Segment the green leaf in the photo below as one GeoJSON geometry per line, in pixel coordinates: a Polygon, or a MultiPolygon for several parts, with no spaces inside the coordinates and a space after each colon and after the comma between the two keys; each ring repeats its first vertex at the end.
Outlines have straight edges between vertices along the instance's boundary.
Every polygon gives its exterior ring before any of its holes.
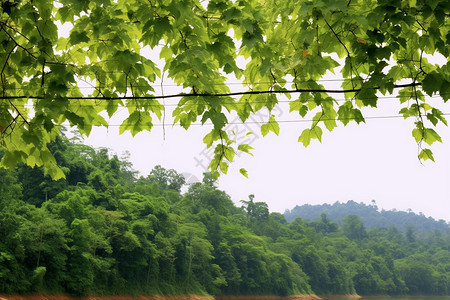
{"type": "Polygon", "coordinates": [[[443,82],[442,76],[435,72],[433,72],[426,75],[422,82],[422,89],[430,96],[437,92],[441,90],[441,85],[443,82]]]}
{"type": "Polygon", "coordinates": [[[246,169],[242,168],[239,170],[241,174],[247,178],[248,178],[248,174],[246,169]]]}
{"type": "MultiPolygon", "coordinates": [[[[450,81],[443,79],[439,92],[440,95],[444,101],[445,102],[447,102],[450,97],[450,81]]],[[[449,36],[450,38],[450,33],[449,36]]]]}
{"type": "Polygon", "coordinates": [[[358,94],[357,92],[356,99],[357,99],[361,100],[364,105],[365,106],[377,107],[377,101],[378,97],[376,95],[376,90],[372,88],[363,88],[358,94]]]}
{"type": "Polygon", "coordinates": [[[303,131],[298,140],[298,141],[302,143],[304,147],[307,147],[310,143],[312,138],[313,139],[317,139],[321,142],[322,133],[323,133],[322,129],[318,126],[317,125],[312,128],[303,130],[303,131]]]}
{"type": "Polygon", "coordinates": [[[15,167],[17,163],[21,162],[26,155],[27,154],[21,151],[6,151],[1,161],[1,166],[7,168],[7,169],[11,169],[15,167]]]}
{"type": "Polygon", "coordinates": [[[434,116],[439,120],[445,125],[448,126],[447,120],[445,118],[443,112],[438,109],[434,108],[432,108],[431,113],[434,116]]]}
{"type": "Polygon", "coordinates": [[[311,139],[310,134],[310,129],[304,129],[298,139],[299,140],[297,141],[302,143],[304,147],[307,147],[310,143],[311,139]]]}
{"type": "Polygon", "coordinates": [[[323,122],[324,123],[326,128],[331,132],[333,129],[337,127],[336,121],[335,120],[330,118],[327,115],[326,118],[323,122]]]}
{"type": "Polygon", "coordinates": [[[134,112],[130,114],[128,118],[124,120],[120,126],[119,130],[119,134],[121,134],[126,131],[129,130],[133,137],[138,133],[142,131],[142,130],[146,130],[150,131],[153,126],[152,119],[149,112],[143,111],[134,111],[134,112]]]}
{"type": "Polygon", "coordinates": [[[69,41],[72,45],[76,45],[80,43],[86,43],[90,41],[90,39],[87,34],[87,32],[84,32],[72,31],[69,37],[69,41]]]}
{"type": "Polygon", "coordinates": [[[419,143],[423,138],[423,130],[419,129],[420,128],[415,128],[414,130],[413,128],[412,135],[417,143],[419,143]]]}
{"type": "Polygon", "coordinates": [[[241,144],[238,146],[238,150],[244,152],[253,156],[253,154],[249,152],[254,149],[254,148],[247,144],[241,144]]]}
{"type": "Polygon", "coordinates": [[[227,174],[228,168],[229,167],[228,163],[224,162],[221,162],[220,165],[220,169],[223,174],[227,174]]]}
{"type": "Polygon", "coordinates": [[[317,125],[313,127],[310,132],[310,138],[314,139],[318,139],[320,143],[321,141],[322,136],[323,132],[322,129],[318,126],[317,125]]]}
{"type": "Polygon", "coordinates": [[[430,128],[424,128],[424,140],[427,144],[431,145],[435,142],[437,141],[442,143],[442,140],[440,136],[434,129],[430,128]]]}
{"type": "Polygon", "coordinates": [[[261,132],[263,136],[266,136],[269,132],[270,131],[274,132],[277,135],[279,135],[280,128],[273,115],[270,118],[268,123],[262,125],[261,128],[261,132]]]}
{"type": "Polygon", "coordinates": [[[425,160],[425,161],[429,159],[433,161],[433,162],[435,161],[433,155],[432,151],[429,149],[422,149],[420,153],[419,154],[419,159],[424,160],[425,160]]]}
{"type": "Polygon", "coordinates": [[[435,126],[437,125],[438,121],[439,121],[435,115],[431,113],[427,113],[427,115],[426,116],[429,121],[435,126]]]}
{"type": "Polygon", "coordinates": [[[214,129],[206,135],[203,139],[203,142],[206,144],[207,148],[211,147],[211,146],[215,140],[217,140],[219,137],[219,135],[215,129],[214,129]]]}
{"type": "Polygon", "coordinates": [[[344,126],[348,124],[351,121],[356,121],[358,124],[362,122],[366,122],[360,110],[356,108],[352,108],[354,107],[350,101],[346,101],[344,104],[339,107],[338,112],[338,120],[340,120],[344,125],[344,126]]]}
{"type": "Polygon", "coordinates": [[[307,105],[304,105],[300,108],[299,113],[301,116],[302,117],[304,118],[306,115],[309,109],[307,105]]]}
{"type": "Polygon", "coordinates": [[[226,123],[227,125],[227,120],[226,115],[220,112],[217,112],[213,110],[209,110],[204,113],[202,119],[202,124],[204,124],[208,118],[209,119],[211,120],[213,124],[215,129],[219,130],[225,126],[226,123]]]}

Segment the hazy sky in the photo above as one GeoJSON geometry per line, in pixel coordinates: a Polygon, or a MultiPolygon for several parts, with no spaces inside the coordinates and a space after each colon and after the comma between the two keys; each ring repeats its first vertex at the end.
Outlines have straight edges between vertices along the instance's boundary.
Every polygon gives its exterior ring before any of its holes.
{"type": "MultiPolygon", "coordinates": [[[[236,131],[237,142],[248,142],[254,149],[254,156],[243,154],[232,163],[228,174],[220,176],[219,187],[227,192],[236,203],[251,194],[255,194],[255,201],[267,202],[271,211],[283,212],[297,205],[353,201],[368,203],[375,200],[380,209],[412,210],[439,219],[450,220],[450,130],[444,126],[437,128],[443,139],[443,143],[435,143],[432,147],[436,162],[420,162],[417,157],[418,149],[410,131],[414,128],[414,119],[393,118],[379,119],[366,119],[366,124],[350,124],[345,127],[341,125],[330,133],[324,129],[322,144],[315,140],[306,148],[296,141],[303,129],[310,126],[310,122],[288,122],[280,124],[281,130],[279,137],[271,133],[263,138],[256,124],[230,125],[227,129],[236,131]],[[238,173],[241,167],[248,169],[249,180],[238,173]],[[242,134],[244,130],[254,131],[254,135],[249,137],[242,134]]],[[[108,147],[119,155],[128,150],[135,169],[146,176],[155,165],[159,164],[168,169],[172,168],[200,180],[210,157],[202,141],[203,136],[210,130],[211,126],[193,126],[187,131],[177,125],[173,127],[169,120],[164,127],[165,137],[162,126],[156,125],[151,132],[140,133],[133,139],[129,133],[118,136],[119,113],[117,119],[110,119],[110,129],[95,129],[86,142],[96,147],[108,147]]],[[[366,111],[365,116],[395,116],[400,108],[397,98],[380,98],[379,108],[366,111]]],[[[299,116],[289,114],[286,102],[272,112],[281,120],[300,120],[299,116]]],[[[450,113],[449,103],[439,106],[443,112],[450,113]]],[[[254,116],[256,122],[260,116],[267,121],[267,115],[254,116]]],[[[443,101],[435,98],[432,103],[438,103],[443,101]]],[[[164,92],[170,94],[170,87],[164,92]]],[[[170,121],[170,110],[167,117],[170,121]]],[[[229,121],[235,120],[230,116],[229,121]]]]}
{"type": "MultiPolygon", "coordinates": [[[[367,203],[375,200],[379,208],[404,210],[411,209],[415,212],[450,221],[450,129],[441,125],[438,129],[444,143],[435,143],[432,147],[436,161],[422,163],[417,159],[418,149],[411,132],[414,127],[414,119],[392,118],[365,120],[367,124],[340,126],[330,133],[324,129],[322,145],[315,139],[307,149],[296,141],[304,128],[310,127],[311,122],[292,122],[280,123],[281,131],[278,137],[271,133],[262,139],[258,124],[230,125],[227,129],[236,131],[237,142],[247,142],[255,148],[253,157],[243,154],[230,167],[228,174],[220,176],[219,187],[227,192],[236,203],[252,194],[256,196],[255,201],[267,202],[271,211],[283,212],[297,205],[342,202],[350,200],[367,203]],[[249,180],[242,176],[238,170],[243,167],[248,170],[249,180]],[[243,131],[254,131],[254,136],[243,136],[243,131]]],[[[119,136],[117,126],[123,116],[120,112],[111,120],[109,129],[95,128],[86,142],[95,147],[107,147],[120,156],[125,151],[130,151],[133,167],[143,175],[147,175],[155,165],[171,168],[200,180],[210,157],[202,141],[204,135],[210,130],[210,126],[191,126],[188,132],[178,126],[171,126],[170,116],[176,100],[166,100],[167,118],[164,128],[156,125],[151,132],[140,133],[133,139],[129,133],[119,136]]],[[[401,107],[398,98],[379,98],[377,109],[363,111],[365,116],[380,117],[397,115],[401,107]]],[[[298,115],[290,114],[288,104],[282,103],[273,112],[278,120],[293,121],[301,119],[298,115]]],[[[156,63],[162,69],[158,49],[147,50],[141,52],[156,63]]],[[[431,100],[445,113],[450,113],[450,100],[446,105],[437,97],[431,100]]],[[[165,78],[163,87],[165,95],[180,92],[165,78]]],[[[68,36],[71,25],[67,23],[58,26],[60,36],[68,36]]],[[[444,63],[448,60],[443,56],[427,57],[431,63],[444,63]]],[[[268,121],[268,115],[263,113],[253,118],[253,122],[268,121]]],[[[323,82],[327,88],[339,88],[340,82],[323,82]]],[[[243,90],[242,85],[231,85],[232,91],[243,90]]],[[[244,67],[246,61],[238,61],[238,65],[244,67]]],[[[336,76],[328,76],[333,80],[337,80],[336,76]]],[[[229,122],[237,121],[231,116],[229,122]]],[[[161,90],[156,89],[156,94],[161,94],[161,90]]]]}

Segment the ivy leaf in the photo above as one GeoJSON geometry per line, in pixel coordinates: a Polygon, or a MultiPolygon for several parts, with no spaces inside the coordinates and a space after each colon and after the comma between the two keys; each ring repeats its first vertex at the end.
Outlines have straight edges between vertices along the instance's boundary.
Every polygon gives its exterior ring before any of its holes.
{"type": "Polygon", "coordinates": [[[433,73],[428,73],[422,82],[422,89],[431,97],[434,93],[439,91],[443,82],[442,76],[436,73],[437,72],[431,72],[433,73]]]}
{"type": "Polygon", "coordinates": [[[321,128],[317,125],[313,127],[310,132],[310,137],[313,139],[318,139],[320,143],[323,140],[321,140],[323,132],[321,128]]]}
{"type": "Polygon", "coordinates": [[[238,146],[238,150],[244,152],[253,156],[253,155],[250,151],[254,149],[254,148],[247,144],[241,144],[238,146]]]}
{"type": "Polygon", "coordinates": [[[362,122],[366,122],[360,110],[353,107],[352,102],[348,101],[339,107],[338,112],[338,120],[340,120],[344,125],[344,126],[348,124],[351,121],[356,121],[358,124],[362,122]]]}
{"type": "Polygon", "coordinates": [[[223,174],[227,174],[229,165],[227,165],[229,164],[225,162],[221,162],[220,165],[220,169],[223,174]]]}
{"type": "Polygon", "coordinates": [[[424,128],[424,140],[427,144],[431,145],[435,142],[437,141],[442,143],[442,140],[440,136],[434,129],[430,128],[424,128]]]}
{"type": "Polygon", "coordinates": [[[266,136],[269,132],[270,131],[274,132],[277,135],[279,135],[280,128],[279,125],[275,119],[273,115],[270,118],[268,123],[262,125],[261,128],[261,132],[263,136],[266,136]]]}
{"type": "Polygon", "coordinates": [[[226,114],[220,113],[222,112],[217,112],[213,110],[209,110],[204,113],[201,121],[203,125],[205,123],[207,119],[210,119],[214,126],[214,128],[218,130],[224,127],[227,123],[227,119],[225,115],[226,114]]]}
{"type": "Polygon", "coordinates": [[[445,118],[443,112],[438,109],[434,108],[432,108],[431,113],[434,116],[439,120],[445,125],[448,126],[447,120],[445,118]]]}
{"type": "Polygon", "coordinates": [[[310,129],[308,128],[306,129],[304,129],[298,139],[299,140],[297,141],[302,143],[304,147],[307,147],[310,143],[311,139],[310,134],[310,129]]]}
{"type": "Polygon", "coordinates": [[[416,128],[412,130],[412,136],[413,136],[417,144],[418,143],[423,139],[423,133],[422,129],[416,128]]]}
{"type": "MultiPolygon", "coordinates": [[[[440,90],[439,91],[440,95],[444,101],[445,102],[447,102],[450,97],[450,81],[443,79],[440,90]]],[[[449,35],[450,37],[450,34],[449,35]]]]}
{"type": "Polygon", "coordinates": [[[363,88],[358,94],[357,92],[356,98],[361,100],[364,105],[365,106],[377,107],[377,101],[378,97],[376,95],[376,90],[372,88],[363,88]]]}
{"type": "Polygon", "coordinates": [[[86,43],[90,41],[90,39],[87,35],[87,32],[83,32],[73,31],[70,34],[69,38],[69,42],[73,45],[76,45],[80,43],[84,42],[86,43]]]}
{"type": "Polygon", "coordinates": [[[299,113],[301,116],[302,117],[304,118],[306,115],[309,109],[307,105],[304,105],[300,108],[299,113]]]}
{"type": "Polygon", "coordinates": [[[304,147],[307,147],[310,143],[312,138],[313,139],[317,139],[321,142],[322,133],[323,133],[322,129],[318,126],[317,125],[312,128],[303,130],[303,131],[298,140],[298,141],[302,143],[304,147]]]}
{"type": "Polygon", "coordinates": [[[134,137],[135,135],[143,130],[147,130],[150,131],[153,126],[152,119],[149,112],[143,111],[134,111],[134,112],[130,114],[128,118],[124,120],[120,126],[119,130],[119,134],[121,134],[127,130],[129,130],[132,136],[134,137]]]}
{"type": "Polygon", "coordinates": [[[247,178],[248,178],[248,173],[246,169],[242,168],[238,171],[241,173],[241,174],[247,178]]]}
{"type": "Polygon", "coordinates": [[[211,147],[214,142],[215,141],[219,139],[220,139],[220,131],[213,129],[203,138],[203,142],[206,144],[207,148],[211,147]]]}
{"type": "Polygon", "coordinates": [[[1,166],[7,168],[7,169],[11,169],[15,167],[18,161],[22,161],[25,156],[26,158],[26,153],[22,151],[16,151],[9,151],[5,152],[1,161],[1,166]]]}
{"type": "Polygon", "coordinates": [[[429,159],[434,162],[435,161],[433,155],[432,151],[429,149],[422,149],[418,156],[419,158],[420,159],[425,161],[429,159]]]}

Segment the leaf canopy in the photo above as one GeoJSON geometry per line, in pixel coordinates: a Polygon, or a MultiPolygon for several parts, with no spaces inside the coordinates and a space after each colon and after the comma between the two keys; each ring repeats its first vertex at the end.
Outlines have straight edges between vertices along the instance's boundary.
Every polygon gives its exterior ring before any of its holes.
{"type": "MultiPolygon", "coordinates": [[[[161,100],[167,96],[155,94],[155,88],[166,75],[185,90],[183,94],[170,96],[179,100],[173,115],[175,122],[187,129],[195,122],[212,123],[213,128],[204,141],[216,151],[210,168],[226,171],[236,152],[248,149],[231,140],[224,130],[234,113],[245,123],[257,111],[268,110],[271,117],[262,124],[261,131],[264,136],[271,130],[277,135],[280,127],[271,112],[284,95],[290,99],[290,110],[303,118],[312,117],[311,128],[303,131],[299,139],[306,147],[312,138],[321,140],[323,127],[332,131],[338,121],[345,125],[352,121],[364,122],[361,107],[376,107],[379,94],[396,94],[403,105],[400,115],[418,119],[413,135],[419,144],[422,140],[429,144],[441,140],[437,132],[429,127],[447,123],[442,112],[428,104],[425,95],[438,95],[445,103],[449,98],[450,74],[449,52],[450,2],[443,0],[428,1],[346,0],[287,1],[273,0],[212,0],[207,2],[196,0],[116,0],[79,1],[75,0],[4,0],[0,10],[0,142],[4,152],[2,166],[11,167],[20,162],[44,167],[55,180],[64,176],[46,145],[58,135],[61,125],[75,126],[82,134],[89,135],[93,126],[108,126],[105,115],[112,116],[122,107],[128,108],[128,116],[121,125],[120,132],[130,131],[133,136],[144,130],[151,130],[155,119],[160,119],[165,109],[161,100]],[[342,79],[340,90],[329,90],[318,81],[331,73],[342,79]],[[243,92],[231,94],[227,83],[230,76],[243,81],[243,92]],[[164,64],[162,70],[157,67],[156,59],[144,54],[149,49],[156,51],[164,64]],[[447,60],[439,65],[428,62],[430,55],[441,55],[447,60]],[[80,81],[92,84],[92,91],[87,96],[80,87],[80,81]],[[345,94],[346,102],[334,101],[339,93],[345,94]],[[58,30],[63,26],[70,31],[66,38],[58,30]]],[[[426,149],[418,156],[422,159],[433,158],[431,150],[426,149]]]]}

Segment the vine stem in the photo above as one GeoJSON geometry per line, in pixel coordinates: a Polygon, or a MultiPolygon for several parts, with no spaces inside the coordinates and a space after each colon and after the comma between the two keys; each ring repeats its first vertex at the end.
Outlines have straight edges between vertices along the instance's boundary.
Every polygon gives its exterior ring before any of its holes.
{"type": "Polygon", "coordinates": [[[333,34],[339,42],[344,48],[347,53],[347,57],[349,58],[350,68],[350,78],[352,85],[353,89],[354,88],[353,77],[353,63],[352,65],[351,55],[347,47],[342,41],[339,36],[328,22],[324,17],[324,20],[327,25],[332,32],[333,34]]]}
{"type": "MultiPolygon", "coordinates": [[[[329,93],[336,94],[345,93],[358,92],[362,90],[361,88],[356,88],[354,89],[337,90],[319,89],[304,89],[282,90],[245,91],[230,93],[199,93],[195,91],[195,93],[187,94],[189,93],[184,93],[165,95],[146,96],[130,97],[125,96],[119,97],[66,97],[66,99],[71,100],[118,100],[141,99],[163,99],[183,97],[225,97],[245,95],[266,94],[287,94],[307,92],[312,93],[329,93]]],[[[44,99],[44,96],[33,96],[17,95],[15,96],[6,96],[0,97],[0,99],[44,99]]],[[[417,82],[413,82],[411,83],[394,85],[394,88],[398,88],[411,87],[421,86],[421,83],[417,82]]],[[[380,89],[380,87],[370,87],[376,90],[380,89]]]]}

